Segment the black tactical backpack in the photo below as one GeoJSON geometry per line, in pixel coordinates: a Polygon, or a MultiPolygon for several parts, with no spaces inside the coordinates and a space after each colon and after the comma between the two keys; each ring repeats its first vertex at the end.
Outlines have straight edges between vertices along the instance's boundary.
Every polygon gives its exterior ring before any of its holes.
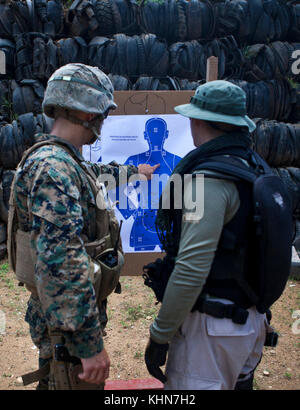
{"type": "MultiPolygon", "coordinates": [[[[251,250],[251,257],[256,261],[252,265],[257,267],[257,271],[252,273],[257,277],[255,289],[246,281],[246,272],[236,278],[240,287],[260,313],[265,313],[278,298],[282,295],[289,277],[291,267],[292,245],[294,228],[291,201],[283,181],[278,175],[274,174],[272,170],[262,158],[254,151],[248,150],[247,154],[239,151],[236,156],[230,155],[215,156],[204,159],[197,168],[197,172],[208,170],[217,172],[210,177],[238,181],[245,181],[252,185],[253,211],[252,219],[253,223],[251,250]],[[241,161],[241,158],[250,162],[251,166],[241,161]]],[[[162,301],[167,283],[174,267],[175,261],[167,255],[163,260],[159,259],[144,267],[144,275],[145,285],[152,288],[158,301],[162,301]]]]}
{"type": "Polygon", "coordinates": [[[245,164],[234,156],[227,156],[211,157],[200,165],[201,169],[216,171],[222,174],[220,178],[246,181],[252,184],[254,236],[252,246],[252,257],[255,258],[258,271],[254,274],[258,278],[255,289],[249,285],[243,277],[238,278],[238,283],[260,313],[265,313],[276,300],[280,297],[283,292],[290,274],[292,253],[292,247],[294,227],[291,201],[283,181],[272,170],[268,165],[256,152],[249,150],[247,158],[251,166],[245,164]]]}

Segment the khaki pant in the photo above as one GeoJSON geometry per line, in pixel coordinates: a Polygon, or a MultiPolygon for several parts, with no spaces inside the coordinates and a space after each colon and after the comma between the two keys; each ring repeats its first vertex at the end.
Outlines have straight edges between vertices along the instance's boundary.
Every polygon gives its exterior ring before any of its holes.
{"type": "MultiPolygon", "coordinates": [[[[240,374],[248,375],[255,369],[261,359],[266,333],[267,321],[265,315],[259,314],[254,307],[248,309],[250,315],[245,325],[234,324],[231,319],[219,319],[197,311],[189,314],[179,331],[170,343],[166,372],[168,380],[165,386],[165,390],[233,390],[240,374]]],[[[230,302],[223,299],[217,299],[225,303],[230,302]]]]}

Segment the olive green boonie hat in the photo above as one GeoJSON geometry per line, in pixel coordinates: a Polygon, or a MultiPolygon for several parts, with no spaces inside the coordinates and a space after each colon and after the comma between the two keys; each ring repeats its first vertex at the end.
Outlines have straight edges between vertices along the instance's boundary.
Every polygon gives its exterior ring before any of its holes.
{"type": "Polygon", "coordinates": [[[189,104],[180,105],[175,107],[174,110],[180,114],[186,117],[198,119],[215,122],[222,122],[238,126],[248,126],[249,132],[253,132],[256,127],[255,123],[247,116],[246,101],[246,94],[241,88],[229,82],[221,80],[217,80],[203,84],[196,89],[195,94],[191,99],[189,104]]]}

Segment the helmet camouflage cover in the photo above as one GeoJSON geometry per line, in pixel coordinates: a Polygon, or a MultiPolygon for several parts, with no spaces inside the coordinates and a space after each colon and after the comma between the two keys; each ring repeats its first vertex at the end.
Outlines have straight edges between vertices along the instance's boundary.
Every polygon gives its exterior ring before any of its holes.
{"type": "Polygon", "coordinates": [[[68,110],[75,110],[100,115],[105,115],[108,111],[117,107],[113,99],[113,86],[107,75],[98,68],[78,63],[72,63],[61,67],[52,74],[48,81],[42,106],[45,113],[49,117],[54,118],[54,113],[56,108],[68,110]]]}

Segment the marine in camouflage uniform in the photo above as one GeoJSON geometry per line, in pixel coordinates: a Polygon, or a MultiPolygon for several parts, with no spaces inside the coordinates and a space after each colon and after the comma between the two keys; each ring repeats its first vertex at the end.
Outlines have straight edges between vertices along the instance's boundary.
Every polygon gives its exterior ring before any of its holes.
{"type": "MultiPolygon", "coordinates": [[[[53,356],[49,335],[49,329],[60,332],[71,355],[81,359],[94,357],[103,350],[102,332],[107,320],[106,313],[106,299],[98,310],[95,292],[89,273],[92,263],[83,243],[96,240],[96,199],[86,174],[78,162],[84,161],[77,146],[55,135],[37,134],[35,140],[63,143],[66,147],[54,145],[44,145],[30,153],[23,165],[17,169],[13,192],[19,229],[24,232],[30,232],[30,245],[36,256],[35,271],[35,283],[37,294],[33,293],[28,302],[28,307],[25,320],[29,323],[32,340],[39,349],[39,363],[41,367],[53,356]]],[[[99,69],[80,64],[68,64],[55,72],[49,80],[43,103],[44,112],[57,120],[61,118],[91,131],[88,143],[93,143],[100,132],[103,120],[116,105],[113,100],[113,88],[107,76],[99,69]],[[74,111],[97,115],[88,121],[84,120],[74,115],[74,111]]],[[[114,162],[108,165],[94,164],[83,162],[85,168],[91,167],[96,176],[109,173],[113,175],[118,184],[119,165],[114,162]]],[[[127,166],[128,178],[139,169],[134,166],[127,166]]]]}
{"type": "MultiPolygon", "coordinates": [[[[42,295],[43,305],[35,295],[30,296],[25,320],[29,323],[32,340],[40,350],[40,359],[51,358],[51,346],[47,328],[47,322],[53,328],[63,330],[71,354],[78,357],[89,357],[102,349],[103,345],[100,335],[100,326],[104,329],[107,319],[104,301],[99,323],[93,292],[93,287],[84,272],[88,272],[88,257],[80,239],[84,235],[91,241],[95,240],[95,199],[85,174],[65,149],[54,146],[43,146],[30,155],[22,169],[18,170],[14,188],[20,229],[27,232],[32,231],[31,242],[33,248],[37,250],[38,256],[36,267],[36,274],[38,293],[42,295]],[[68,315],[68,321],[64,320],[68,315]]],[[[97,174],[112,174],[118,184],[119,172],[119,165],[113,162],[108,165],[86,163],[97,174]]],[[[60,138],[45,134],[38,134],[35,141],[58,140],[60,138]]],[[[69,147],[82,162],[82,154],[70,143],[69,147]]],[[[128,166],[128,178],[139,170],[134,166],[128,166]]]]}

